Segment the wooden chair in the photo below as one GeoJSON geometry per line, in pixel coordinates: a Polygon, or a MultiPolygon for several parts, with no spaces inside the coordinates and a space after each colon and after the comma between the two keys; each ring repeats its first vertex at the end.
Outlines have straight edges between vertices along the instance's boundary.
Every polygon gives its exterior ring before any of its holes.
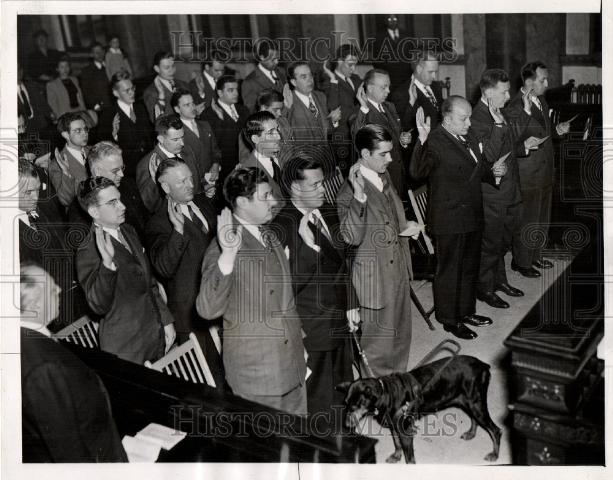
{"type": "Polygon", "coordinates": [[[340,188],[344,181],[343,175],[339,167],[335,167],[335,169],[332,176],[329,177],[324,180],[323,184],[325,191],[324,195],[327,203],[334,204],[338,192],[340,188]]]}
{"type": "Polygon", "coordinates": [[[175,376],[194,383],[205,383],[212,387],[216,387],[213,377],[202,350],[194,333],[191,332],[187,341],[171,350],[163,357],[153,364],[149,361],[144,362],[146,367],[175,376]]]}
{"type": "Polygon", "coordinates": [[[98,324],[85,315],[75,322],[69,325],[63,329],[52,335],[53,338],[77,344],[87,348],[99,348],[97,333],[98,333],[98,324]]]}

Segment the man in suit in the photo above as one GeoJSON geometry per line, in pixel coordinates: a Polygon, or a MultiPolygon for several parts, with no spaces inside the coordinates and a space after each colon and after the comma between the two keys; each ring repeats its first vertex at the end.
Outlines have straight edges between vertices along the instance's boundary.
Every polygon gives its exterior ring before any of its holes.
{"type": "Polygon", "coordinates": [[[350,167],[355,161],[355,152],[353,148],[349,120],[359,106],[356,96],[357,90],[362,85],[362,80],[355,72],[358,59],[357,52],[354,46],[349,44],[343,44],[337,49],[335,58],[336,66],[333,75],[337,83],[337,88],[333,88],[333,83],[326,82],[323,88],[326,94],[328,107],[333,110],[340,106],[341,116],[337,127],[332,136],[331,144],[335,154],[336,163],[346,175],[350,167]]]}
{"type": "Polygon", "coordinates": [[[80,113],[66,113],[58,119],[57,129],[66,143],[64,148],[60,151],[56,151],[54,156],[49,162],[49,177],[58,195],[59,200],[64,207],[68,207],[76,197],[79,183],[87,178],[86,163],[88,151],[89,128],[80,113]]]}
{"type": "Polygon", "coordinates": [[[406,371],[411,341],[411,302],[410,298],[411,260],[408,237],[418,235],[422,228],[415,222],[407,221],[399,194],[394,188],[387,167],[392,163],[393,136],[385,127],[375,124],[368,124],[356,131],[355,146],[360,155],[358,162],[351,167],[348,178],[341,187],[337,196],[337,205],[343,240],[355,249],[351,267],[353,284],[359,301],[362,326],[361,344],[375,375],[379,376],[406,371]]]}
{"type": "Polygon", "coordinates": [[[204,117],[210,124],[222,154],[221,159],[221,168],[219,176],[219,184],[222,185],[225,178],[238,164],[239,155],[238,150],[240,133],[244,126],[249,113],[248,109],[243,105],[238,104],[239,96],[238,83],[235,77],[224,75],[217,82],[216,89],[218,100],[205,110],[204,117]]]}
{"type": "Polygon", "coordinates": [[[216,83],[219,78],[225,74],[225,60],[222,54],[217,51],[212,51],[207,59],[203,60],[201,64],[201,74],[197,74],[189,83],[189,89],[197,108],[197,114],[200,115],[211,105],[211,101],[216,97],[216,83]]]}
{"type": "Polygon", "coordinates": [[[483,221],[483,206],[481,182],[485,180],[496,188],[495,177],[502,177],[506,172],[504,161],[497,161],[492,167],[482,155],[482,146],[469,131],[472,110],[469,103],[461,96],[450,96],[442,105],[443,122],[430,135],[430,123],[421,109],[417,115],[417,124],[419,131],[419,140],[411,158],[410,173],[417,179],[428,178],[430,196],[428,204],[428,225],[435,239],[437,264],[433,286],[436,320],[443,324],[444,330],[462,339],[474,339],[478,335],[465,325],[482,326],[492,324],[492,319],[475,313],[483,221]]]}
{"type": "Polygon", "coordinates": [[[37,30],[33,35],[36,48],[29,54],[26,70],[29,76],[44,85],[44,84],[57,76],[56,70],[61,53],[54,49],[48,48],[48,33],[44,30],[37,30]]]}
{"type": "Polygon", "coordinates": [[[288,81],[282,69],[278,67],[280,52],[278,45],[274,42],[265,40],[258,42],[256,57],[258,63],[255,69],[246,77],[241,86],[242,98],[244,104],[251,113],[255,111],[256,100],[258,95],[262,90],[269,89],[275,90],[282,94],[284,86],[288,81]]]}
{"type": "Polygon", "coordinates": [[[22,66],[18,64],[18,83],[17,87],[18,115],[23,115],[25,122],[25,131],[29,136],[38,134],[38,138],[43,141],[50,141],[53,137],[52,126],[51,122],[55,117],[46,99],[46,93],[39,83],[24,79],[24,74],[22,66]]]}
{"type": "MultiPolygon", "coordinates": [[[[508,308],[509,304],[495,293],[500,291],[511,297],[524,296],[522,291],[508,284],[504,256],[520,233],[518,220],[521,201],[518,162],[528,155],[530,143],[517,138],[512,127],[501,110],[509,99],[510,80],[505,71],[498,69],[490,69],[483,72],[480,82],[481,98],[472,110],[471,121],[471,129],[477,140],[483,144],[483,153],[488,163],[492,164],[505,154],[510,153],[506,160],[507,173],[501,180],[498,189],[487,183],[482,183],[484,219],[479,274],[479,284],[477,290],[477,299],[495,308],[508,308]]],[[[523,125],[527,120],[527,114],[522,110],[523,114],[519,120],[523,125]]]]}
{"type": "Polygon", "coordinates": [[[552,192],[554,177],[554,156],[552,136],[562,136],[568,133],[570,126],[569,122],[561,122],[553,128],[549,108],[544,95],[548,85],[548,69],[542,62],[530,62],[522,68],[521,75],[523,86],[511,101],[505,111],[512,123],[516,125],[522,140],[532,137],[546,140],[535,150],[531,150],[530,155],[519,163],[519,172],[522,201],[520,213],[521,238],[513,244],[513,259],[511,268],[526,277],[537,277],[541,274],[536,268],[541,269],[553,267],[552,261],[542,258],[542,247],[546,246],[551,212],[552,192]],[[537,224],[541,235],[544,239],[539,246],[529,243],[521,237],[531,237],[528,232],[537,224]],[[522,122],[522,110],[529,116],[522,122]]]}
{"type": "Polygon", "coordinates": [[[290,268],[284,247],[266,225],[272,218],[272,207],[275,203],[271,188],[264,173],[255,168],[234,170],[226,179],[224,194],[233,211],[224,208],[218,220],[217,240],[208,247],[203,263],[200,290],[196,303],[198,313],[207,320],[223,316],[223,347],[222,354],[227,380],[234,393],[247,399],[293,414],[303,415],[307,412],[305,380],[306,370],[300,320],[295,307],[290,268]]]}
{"type": "Polygon", "coordinates": [[[153,128],[144,105],[140,102],[135,102],[135,87],[130,76],[127,72],[117,72],[111,79],[111,85],[113,94],[116,99],[101,115],[98,130],[98,140],[111,140],[117,143],[122,150],[125,167],[125,173],[128,177],[135,178],[136,174],[136,167],[141,158],[149,151],[153,144],[153,128]]]}
{"type": "Polygon", "coordinates": [[[153,68],[157,75],[154,80],[143,92],[143,101],[148,112],[150,121],[153,123],[159,116],[167,114],[174,113],[170,102],[172,95],[177,88],[187,89],[188,85],[184,82],[174,78],[176,71],[174,64],[174,55],[168,51],[159,51],[154,55],[153,64],[153,68]]]}
{"type": "Polygon", "coordinates": [[[394,187],[403,200],[406,196],[406,172],[402,157],[402,150],[407,148],[411,141],[411,133],[407,131],[402,131],[399,117],[393,104],[386,100],[390,90],[390,79],[388,73],[383,70],[372,69],[366,73],[364,80],[363,87],[358,89],[357,97],[360,105],[359,109],[352,120],[352,133],[353,137],[365,124],[379,124],[390,132],[393,140],[392,161],[386,169],[390,174],[394,187]]]}
{"type": "Polygon", "coordinates": [[[279,162],[280,142],[281,138],[277,121],[272,113],[266,111],[262,111],[250,115],[243,131],[243,137],[251,149],[251,153],[246,159],[241,162],[241,167],[247,168],[251,167],[255,167],[264,172],[270,185],[277,204],[273,208],[273,214],[275,214],[285,206],[285,199],[281,187],[281,167],[279,162]]]}
{"type": "Polygon", "coordinates": [[[198,172],[194,182],[197,194],[206,187],[206,182],[192,150],[184,142],[184,127],[179,117],[175,113],[158,117],[155,127],[158,142],[154,149],[141,159],[137,166],[136,173],[136,182],[143,201],[148,211],[152,214],[158,210],[163,202],[163,194],[155,180],[157,167],[162,160],[169,158],[178,157],[184,160],[192,172],[198,172]]]}
{"type": "Polygon", "coordinates": [[[207,121],[203,120],[196,120],[197,110],[192,94],[188,90],[178,89],[173,95],[171,102],[174,110],[179,116],[184,126],[184,143],[194,154],[198,171],[193,173],[196,180],[200,179],[200,183],[206,183],[207,187],[206,191],[210,199],[215,195],[215,185],[219,176],[220,163],[222,155],[211,127],[207,121]]]}
{"type": "Polygon", "coordinates": [[[18,162],[19,216],[19,255],[22,262],[28,261],[40,265],[51,274],[62,289],[60,308],[60,315],[51,327],[58,330],[74,322],[83,316],[91,313],[88,307],[82,290],[76,281],[76,273],[74,263],[74,246],[69,243],[72,238],[82,238],[88,229],[74,225],[70,225],[70,232],[66,227],[64,218],[56,214],[54,210],[38,208],[39,196],[41,182],[37,172],[38,168],[22,157],[18,162]]]}
{"type": "Polygon", "coordinates": [[[168,307],[174,318],[178,342],[182,343],[188,339],[190,332],[194,332],[198,338],[214,376],[216,385],[221,385],[225,382],[220,358],[207,327],[197,314],[195,304],[200,284],[201,266],[205,251],[215,235],[217,218],[212,204],[204,193],[194,195],[194,182],[190,169],[180,158],[162,160],[157,170],[157,180],[166,196],[162,205],[149,222],[147,226],[147,233],[150,260],[155,272],[164,280],[168,299],[168,307]]]}
{"type": "Polygon", "coordinates": [[[77,252],[77,273],[90,306],[95,313],[102,316],[99,329],[99,341],[101,350],[112,353],[125,360],[140,364],[148,360],[153,362],[162,357],[174,343],[175,335],[172,316],[160,294],[147,257],[135,231],[131,226],[125,224],[125,207],[120,199],[120,193],[112,181],[104,177],[93,177],[83,182],[79,197],[82,208],[92,217],[93,223],[89,233],[77,252]]]}
{"type": "Polygon", "coordinates": [[[332,405],[342,406],[343,395],[335,391],[335,386],[344,381],[353,381],[352,366],[352,352],[348,325],[355,330],[359,322],[359,311],[356,293],[352,285],[345,254],[345,246],[340,236],[340,224],[334,206],[322,207],[324,203],[323,170],[321,163],[317,160],[306,157],[296,157],[288,161],[284,170],[283,183],[287,189],[290,200],[274,219],[274,224],[282,234],[290,253],[289,259],[296,305],[306,336],[303,340],[308,354],[307,366],[313,371],[306,384],[308,409],[313,421],[322,426],[330,424],[330,420],[324,417],[331,412],[332,405]]]}
{"type": "Polygon", "coordinates": [[[398,16],[395,14],[388,14],[383,19],[383,25],[376,36],[374,52],[375,67],[381,69],[385,70],[390,74],[391,85],[395,87],[399,85],[409,77],[410,71],[407,67],[408,60],[405,56],[407,51],[413,51],[415,47],[413,43],[414,39],[407,37],[406,33],[402,31],[399,25],[398,16]]]}
{"type": "Polygon", "coordinates": [[[51,338],[47,325],[59,315],[58,305],[61,289],[50,275],[38,265],[22,262],[20,276],[21,330],[21,387],[22,409],[22,461],[29,463],[126,462],[127,458],[112,415],[108,394],[99,377],[70,351],[51,338]]]}
{"type": "MultiPolygon", "coordinates": [[[[124,175],[125,169],[121,149],[111,141],[102,141],[94,145],[89,152],[88,159],[89,170],[92,177],[105,177],[111,180],[120,192],[122,201],[126,208],[125,217],[125,222],[135,228],[141,242],[145,244],[145,228],[149,215],[140,195],[138,188],[134,179],[124,175]]],[[[81,207],[77,198],[68,209],[68,220],[71,225],[80,223],[89,227],[92,219],[81,207]]]]}
{"type": "Polygon", "coordinates": [[[110,93],[109,80],[107,76],[104,60],[105,56],[105,51],[100,43],[95,42],[91,47],[92,62],[82,69],[80,83],[86,107],[86,108],[99,112],[110,105],[111,101],[110,93]]]}

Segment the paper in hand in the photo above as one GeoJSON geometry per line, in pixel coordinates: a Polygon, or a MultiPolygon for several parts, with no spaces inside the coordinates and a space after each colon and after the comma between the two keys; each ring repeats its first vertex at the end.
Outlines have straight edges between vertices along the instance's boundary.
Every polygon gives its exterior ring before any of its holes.
{"type": "Polygon", "coordinates": [[[563,122],[564,123],[570,123],[577,118],[580,114],[577,114],[575,115],[571,118],[570,119],[563,122]]]}
{"type": "Polygon", "coordinates": [[[537,140],[537,144],[536,142],[535,146],[538,146],[545,142],[550,136],[549,135],[542,138],[538,139],[537,140]]]}
{"type": "Polygon", "coordinates": [[[500,162],[501,163],[505,161],[509,156],[512,152],[510,151],[498,159],[496,163],[500,162]]]}
{"type": "Polygon", "coordinates": [[[415,237],[424,230],[425,225],[414,222],[411,222],[407,227],[407,228],[398,234],[399,236],[408,237],[415,237]]]}

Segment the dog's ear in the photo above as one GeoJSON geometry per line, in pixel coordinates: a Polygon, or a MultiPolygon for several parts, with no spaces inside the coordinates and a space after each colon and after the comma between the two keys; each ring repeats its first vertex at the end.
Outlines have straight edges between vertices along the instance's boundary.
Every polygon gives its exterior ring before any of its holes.
{"type": "Polygon", "coordinates": [[[343,382],[335,386],[335,390],[342,393],[347,393],[352,382],[348,381],[344,382],[343,382]]]}

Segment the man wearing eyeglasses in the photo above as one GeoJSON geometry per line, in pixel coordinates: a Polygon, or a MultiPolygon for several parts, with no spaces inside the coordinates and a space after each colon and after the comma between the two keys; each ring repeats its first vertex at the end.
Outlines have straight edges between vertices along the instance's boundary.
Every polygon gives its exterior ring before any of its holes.
{"type": "Polygon", "coordinates": [[[66,113],[59,118],[57,127],[59,132],[66,142],[65,146],[61,151],[55,150],[55,154],[49,163],[49,177],[58,195],[59,201],[64,207],[68,207],[76,197],[78,185],[87,178],[86,163],[88,151],[89,129],[85,121],[79,113],[66,113]]]}
{"type": "Polygon", "coordinates": [[[95,313],[102,316],[99,329],[100,348],[125,360],[141,364],[147,360],[156,361],[170,349],[175,339],[174,319],[161,296],[148,259],[135,231],[131,226],[125,223],[126,209],[120,198],[120,194],[114,182],[104,177],[93,177],[82,182],[79,194],[79,201],[83,209],[87,211],[93,221],[90,233],[80,246],[76,258],[78,279],[84,290],[89,304],[95,313]]]}
{"type": "Polygon", "coordinates": [[[154,145],[153,129],[143,102],[135,102],[135,87],[130,76],[127,72],[117,72],[111,79],[111,85],[113,94],[116,99],[109,107],[103,110],[99,123],[97,140],[109,140],[117,143],[121,149],[127,177],[135,178],[137,165],[139,161],[154,145]]]}

